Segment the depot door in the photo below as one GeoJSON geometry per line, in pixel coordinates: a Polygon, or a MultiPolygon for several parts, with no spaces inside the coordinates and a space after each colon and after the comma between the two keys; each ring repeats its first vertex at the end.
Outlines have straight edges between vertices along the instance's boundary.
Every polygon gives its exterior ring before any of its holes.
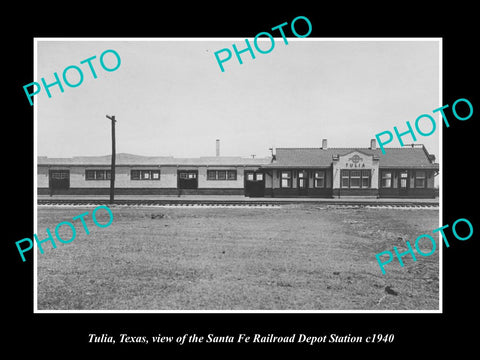
{"type": "Polygon", "coordinates": [[[198,187],[198,171],[196,170],[179,170],[177,176],[178,181],[177,182],[178,189],[197,189],[198,187]]]}
{"type": "Polygon", "coordinates": [[[70,185],[70,176],[69,170],[49,170],[49,186],[50,190],[52,193],[59,192],[69,189],[70,185]]]}
{"type": "Polygon", "coordinates": [[[403,170],[405,171],[399,171],[398,176],[398,183],[399,195],[404,196],[408,195],[410,185],[409,182],[409,175],[407,170],[403,170]]]}
{"type": "Polygon", "coordinates": [[[260,172],[252,171],[245,171],[244,176],[245,182],[244,187],[245,185],[245,196],[250,197],[264,197],[265,189],[265,182],[264,173],[260,172]]]}
{"type": "Polygon", "coordinates": [[[297,183],[298,195],[301,196],[306,196],[308,193],[308,175],[307,171],[298,171],[297,183]]]}

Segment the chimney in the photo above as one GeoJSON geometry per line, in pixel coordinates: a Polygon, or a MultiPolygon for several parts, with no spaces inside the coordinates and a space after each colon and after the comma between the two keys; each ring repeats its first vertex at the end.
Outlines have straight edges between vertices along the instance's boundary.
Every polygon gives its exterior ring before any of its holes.
{"type": "Polygon", "coordinates": [[[218,139],[216,139],[216,156],[219,157],[220,155],[220,140],[218,139]]]}
{"type": "Polygon", "coordinates": [[[322,139],[322,149],[327,149],[327,139],[322,139]]]}
{"type": "Polygon", "coordinates": [[[377,146],[376,145],[376,139],[371,139],[370,148],[370,149],[375,150],[376,150],[377,146]]]}

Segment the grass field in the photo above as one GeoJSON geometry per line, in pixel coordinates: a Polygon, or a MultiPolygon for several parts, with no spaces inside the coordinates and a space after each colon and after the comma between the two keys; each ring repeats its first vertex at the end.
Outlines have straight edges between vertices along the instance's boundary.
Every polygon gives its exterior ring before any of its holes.
{"type": "MultiPolygon", "coordinates": [[[[67,208],[39,207],[37,232],[40,239],[46,238],[45,227],[54,230],[56,225],[86,211],[90,214],[86,220],[91,235],[86,235],[79,220],[75,221],[78,237],[68,245],[59,243],[56,250],[45,242],[45,253],[38,256],[38,310],[195,310],[199,309],[218,310],[377,310],[439,310],[439,276],[438,250],[429,257],[417,256],[417,263],[406,255],[403,269],[396,260],[386,266],[386,275],[382,275],[374,254],[387,250],[393,251],[393,246],[406,250],[405,239],[413,244],[416,237],[439,227],[438,210],[338,209],[315,204],[287,205],[279,209],[243,208],[141,208],[111,207],[114,217],[113,223],[107,229],[95,226],[90,216],[93,208],[67,208]],[[389,285],[397,294],[386,294],[385,289],[389,285]]],[[[62,226],[60,233],[66,239],[70,238],[71,230],[62,226]]],[[[108,215],[103,219],[98,211],[98,222],[107,223],[108,215]]]]}

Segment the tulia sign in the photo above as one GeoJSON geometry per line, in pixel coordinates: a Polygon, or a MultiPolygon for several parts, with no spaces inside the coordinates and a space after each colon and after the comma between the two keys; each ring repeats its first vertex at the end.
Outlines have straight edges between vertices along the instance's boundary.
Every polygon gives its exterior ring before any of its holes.
{"type": "Polygon", "coordinates": [[[347,161],[344,166],[346,168],[365,168],[365,164],[363,158],[361,157],[357,154],[356,154],[351,157],[347,159],[347,161]]]}

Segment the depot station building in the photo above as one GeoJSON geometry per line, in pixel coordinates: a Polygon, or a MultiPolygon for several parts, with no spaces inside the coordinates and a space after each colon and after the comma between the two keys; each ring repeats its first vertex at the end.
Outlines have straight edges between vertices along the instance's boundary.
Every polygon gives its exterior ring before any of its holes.
{"type": "MultiPolygon", "coordinates": [[[[434,184],[439,171],[439,165],[423,145],[411,145],[398,148],[385,148],[385,155],[376,145],[376,140],[372,139],[368,148],[328,148],[325,138],[320,148],[277,148],[272,157],[260,158],[226,157],[220,155],[218,139],[216,146],[216,156],[195,158],[151,157],[123,154],[116,154],[115,181],[115,194],[150,195],[243,195],[249,197],[307,197],[330,198],[355,197],[378,198],[434,198],[437,194],[434,184]]],[[[39,195],[105,195],[109,194],[111,173],[110,166],[111,156],[103,156],[63,158],[51,158],[40,156],[37,160],[37,186],[39,195]]]]}

